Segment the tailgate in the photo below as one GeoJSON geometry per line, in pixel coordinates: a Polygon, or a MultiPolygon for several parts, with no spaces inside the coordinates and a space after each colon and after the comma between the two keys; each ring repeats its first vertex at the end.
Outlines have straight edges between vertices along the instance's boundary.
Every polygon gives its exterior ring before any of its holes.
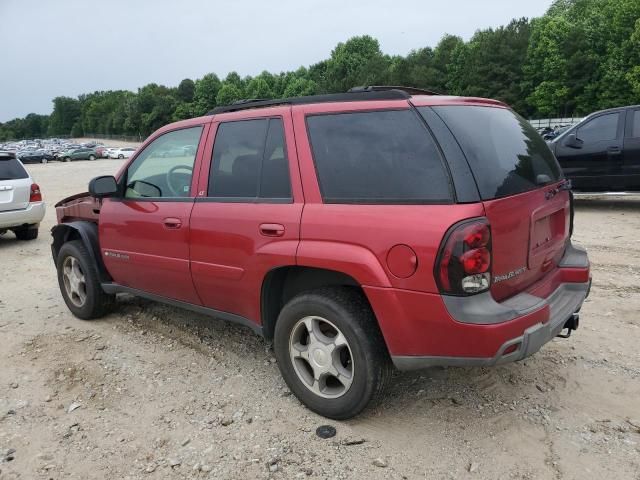
{"type": "Polygon", "coordinates": [[[8,180],[0,180],[0,212],[15,210],[26,209],[29,203],[31,179],[8,180]]]}
{"type": "Polygon", "coordinates": [[[484,202],[486,215],[492,228],[493,260],[492,270],[493,276],[491,291],[494,298],[498,301],[507,298],[520,292],[543,277],[557,265],[563,256],[567,239],[569,235],[570,207],[569,192],[561,191],[553,195],[547,193],[556,191],[553,185],[518,195],[484,202]]]}

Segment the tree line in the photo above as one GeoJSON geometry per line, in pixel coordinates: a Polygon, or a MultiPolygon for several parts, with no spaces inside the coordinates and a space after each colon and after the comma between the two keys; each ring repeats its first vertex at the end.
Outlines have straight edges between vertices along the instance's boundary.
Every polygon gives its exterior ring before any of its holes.
{"type": "Polygon", "coordinates": [[[81,138],[85,133],[146,136],[168,122],[202,115],[217,106],[248,98],[266,99],[325,93],[344,92],[356,85],[403,85],[423,88],[447,94],[496,98],[509,104],[524,116],[535,117],[582,115],[604,108],[640,103],[640,0],[555,0],[543,17],[514,19],[507,26],[478,30],[467,43],[457,36],[445,35],[434,48],[426,47],[413,50],[405,56],[383,54],[377,40],[367,35],[352,38],[334,48],[329,58],[313,65],[275,74],[265,71],[256,76],[242,77],[233,71],[221,79],[214,72],[195,80],[185,78],[176,88],[151,83],[136,91],[101,91],[81,95],[77,98],[59,97],[53,99],[53,112],[49,115],[32,114],[0,124],[0,140],[65,135],[81,138]]]}

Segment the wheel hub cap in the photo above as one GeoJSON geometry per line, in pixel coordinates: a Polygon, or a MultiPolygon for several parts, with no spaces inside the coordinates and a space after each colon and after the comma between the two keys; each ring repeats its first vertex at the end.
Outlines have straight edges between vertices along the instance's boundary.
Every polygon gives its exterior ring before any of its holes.
{"type": "Polygon", "coordinates": [[[76,307],[82,307],[86,301],[87,295],[86,290],[86,279],[79,262],[75,257],[70,256],[65,258],[62,269],[63,284],[68,298],[76,307]]]}
{"type": "Polygon", "coordinates": [[[353,356],[349,345],[344,335],[333,323],[321,317],[309,316],[298,321],[292,330],[289,345],[290,358],[297,376],[306,387],[317,395],[326,398],[337,398],[345,394],[349,389],[353,380],[353,356]]]}

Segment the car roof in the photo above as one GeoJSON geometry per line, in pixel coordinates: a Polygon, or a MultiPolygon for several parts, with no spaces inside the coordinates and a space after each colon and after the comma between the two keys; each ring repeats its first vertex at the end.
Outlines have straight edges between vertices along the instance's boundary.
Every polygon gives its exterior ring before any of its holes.
{"type": "Polygon", "coordinates": [[[442,95],[432,91],[410,87],[392,86],[368,86],[364,87],[355,87],[344,93],[317,95],[268,100],[256,99],[240,100],[230,105],[217,107],[203,116],[180,121],[169,124],[159,129],[156,133],[161,134],[171,130],[199,126],[211,122],[216,118],[228,116],[237,119],[241,117],[233,113],[255,110],[276,110],[282,107],[308,105],[316,105],[319,110],[322,104],[326,104],[328,109],[333,109],[329,104],[334,104],[353,102],[372,102],[379,105],[384,102],[388,105],[396,101],[401,104],[410,101],[415,106],[443,106],[447,105],[486,106],[509,108],[506,104],[497,100],[475,97],[465,97],[442,95]]]}

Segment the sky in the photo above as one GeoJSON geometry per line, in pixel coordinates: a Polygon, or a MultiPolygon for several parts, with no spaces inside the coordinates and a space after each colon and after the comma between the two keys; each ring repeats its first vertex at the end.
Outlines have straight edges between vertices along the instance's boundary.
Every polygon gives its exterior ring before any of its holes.
{"type": "Polygon", "coordinates": [[[467,40],[479,29],[504,25],[514,18],[542,16],[553,0],[356,0],[0,0],[0,103],[0,122],[31,113],[48,114],[52,111],[52,99],[57,96],[76,96],[94,91],[125,89],[134,91],[148,82],[176,86],[184,78],[196,79],[211,71],[223,78],[229,71],[237,71],[241,76],[258,74],[262,71],[279,72],[307,66],[329,57],[336,44],[357,35],[368,34],[378,39],[384,53],[405,55],[412,49],[436,45],[444,33],[458,35],[467,40]]]}

